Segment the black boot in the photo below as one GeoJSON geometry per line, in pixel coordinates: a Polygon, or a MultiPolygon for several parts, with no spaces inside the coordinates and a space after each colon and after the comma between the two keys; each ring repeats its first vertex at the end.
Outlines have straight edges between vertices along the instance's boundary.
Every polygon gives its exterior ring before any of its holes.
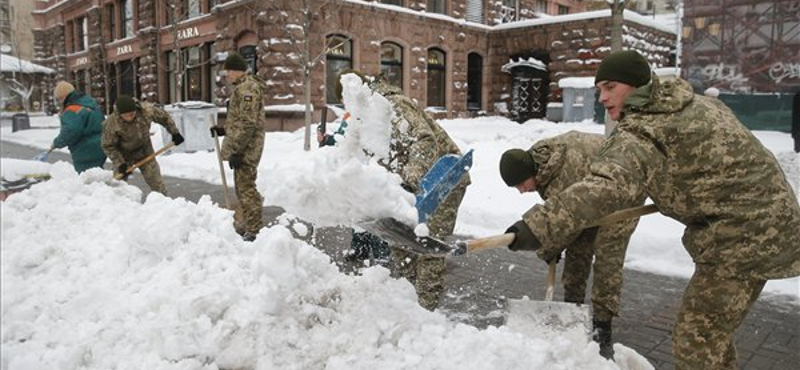
{"type": "Polygon", "coordinates": [[[600,355],[607,359],[613,359],[614,352],[612,342],[612,321],[602,321],[595,319],[593,321],[593,340],[599,344],[600,350],[600,355]]]}

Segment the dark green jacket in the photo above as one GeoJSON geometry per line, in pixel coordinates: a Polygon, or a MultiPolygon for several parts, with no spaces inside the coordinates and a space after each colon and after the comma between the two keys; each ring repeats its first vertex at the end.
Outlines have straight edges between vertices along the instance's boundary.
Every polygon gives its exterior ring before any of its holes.
{"type": "Polygon", "coordinates": [[[93,167],[102,167],[106,160],[106,156],[101,146],[102,124],[105,117],[99,105],[89,96],[79,91],[74,91],[66,97],[63,110],[60,115],[61,129],[59,134],[54,140],[52,146],[56,148],[68,147],[70,151],[74,168],[79,173],[93,167]]]}

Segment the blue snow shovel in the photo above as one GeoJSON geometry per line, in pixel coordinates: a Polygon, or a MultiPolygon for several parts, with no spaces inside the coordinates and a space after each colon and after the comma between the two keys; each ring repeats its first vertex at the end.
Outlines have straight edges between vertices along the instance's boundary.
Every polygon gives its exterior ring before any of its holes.
{"type": "Polygon", "coordinates": [[[442,157],[432,166],[420,182],[420,191],[416,196],[416,202],[415,206],[418,212],[418,223],[425,223],[429,215],[433,214],[441,203],[458,184],[462,178],[472,166],[473,150],[469,150],[465,155],[459,156],[453,154],[449,154],[442,157]]]}
{"type": "Polygon", "coordinates": [[[49,154],[55,149],[51,147],[48,151],[37,154],[33,159],[37,161],[46,162],[48,161],[49,154]]]}

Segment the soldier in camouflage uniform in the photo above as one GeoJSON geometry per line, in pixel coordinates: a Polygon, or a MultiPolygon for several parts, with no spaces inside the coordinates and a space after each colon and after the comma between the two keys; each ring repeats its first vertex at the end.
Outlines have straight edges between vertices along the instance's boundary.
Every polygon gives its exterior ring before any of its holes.
{"type": "MultiPolygon", "coordinates": [[[[594,322],[597,332],[595,338],[600,344],[600,353],[608,359],[613,355],[611,335],[611,320],[618,314],[624,259],[630,237],[638,222],[638,218],[607,226],[597,227],[580,231],[572,240],[566,249],[565,266],[562,275],[565,302],[584,303],[586,285],[592,266],[592,260],[595,255],[592,295],[594,322]]],[[[516,149],[507,150],[501,157],[500,173],[507,186],[516,187],[521,193],[537,191],[544,200],[563,191],[589,174],[589,167],[605,141],[605,136],[572,131],[552,138],[540,140],[527,151],[516,149]]],[[[538,257],[549,262],[558,257],[563,249],[561,245],[548,245],[537,250],[538,257]]],[[[625,206],[634,207],[644,203],[645,195],[641,194],[625,206]]]]}
{"type": "Polygon", "coordinates": [[[733,113],[717,100],[694,94],[686,81],[676,78],[662,79],[651,75],[647,61],[633,50],[610,54],[599,66],[596,78],[601,100],[611,118],[620,121],[601,150],[587,177],[526,212],[513,244],[514,249],[536,249],[568,244],[574,233],[603,216],[625,208],[644,191],[664,214],[684,224],[683,244],[695,263],[695,270],[685,291],[673,332],[673,350],[677,369],[736,369],[738,364],[733,336],[768,280],[800,276],[800,205],[775,157],[738,120],[733,113]]]}
{"type": "Polygon", "coordinates": [[[257,169],[262,155],[265,137],[264,128],[263,98],[266,89],[263,81],[256,76],[247,73],[247,63],[243,57],[236,53],[231,53],[224,62],[225,78],[233,85],[234,89],[230,98],[225,127],[217,126],[211,128],[211,135],[225,136],[221,151],[221,157],[226,159],[234,173],[235,189],[238,200],[236,214],[241,216],[241,223],[235,222],[236,231],[247,241],[253,241],[263,225],[262,218],[263,198],[256,188],[257,169]]]}
{"type": "MultiPolygon", "coordinates": [[[[107,117],[103,123],[102,140],[102,148],[112,163],[116,174],[124,174],[123,179],[127,179],[126,171],[135,163],[154,153],[149,131],[152,121],[161,125],[172,135],[172,141],[177,145],[181,144],[184,140],[176,125],[169,114],[162,109],[147,103],[140,103],[128,96],[123,95],[117,99],[115,112],[107,117]]],[[[154,159],[139,167],[145,181],[152,191],[156,191],[166,195],[166,190],[157,161],[154,159]]]]}
{"type": "MultiPolygon", "coordinates": [[[[380,163],[390,171],[399,175],[403,181],[403,187],[415,195],[420,191],[420,181],[438,159],[447,154],[461,155],[459,148],[442,128],[426,113],[397,87],[386,83],[381,78],[369,83],[372,90],[386,98],[391,103],[397,118],[392,124],[391,145],[389,157],[381,159],[380,163]]],[[[420,305],[432,311],[437,307],[444,288],[443,283],[445,268],[445,257],[414,253],[405,249],[393,248],[391,252],[391,268],[395,274],[406,278],[414,284],[420,305]]],[[[471,181],[467,173],[450,193],[427,220],[430,236],[441,239],[451,235],[454,229],[459,206],[471,181]]]]}

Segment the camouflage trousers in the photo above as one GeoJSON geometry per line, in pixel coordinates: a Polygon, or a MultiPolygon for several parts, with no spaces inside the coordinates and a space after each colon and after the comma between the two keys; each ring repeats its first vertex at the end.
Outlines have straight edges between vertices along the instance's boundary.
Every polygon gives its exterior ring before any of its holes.
{"type": "Polygon", "coordinates": [[[407,279],[415,288],[417,295],[419,304],[426,309],[432,311],[438,307],[441,296],[444,290],[444,276],[446,268],[444,257],[417,253],[400,248],[392,247],[390,261],[390,269],[393,277],[397,278],[401,277],[407,279]]]}
{"type": "MultiPolygon", "coordinates": [[[[151,190],[157,192],[161,193],[166,196],[167,194],[166,188],[163,181],[159,166],[156,160],[153,160],[139,167],[138,168],[143,176],[144,180],[151,190]]],[[[128,161],[128,163],[134,163],[140,160],[144,157],[128,161]]]]}
{"type": "Polygon", "coordinates": [[[618,315],[621,291],[623,283],[623,270],[626,251],[630,237],[638,224],[638,220],[631,220],[608,226],[584,230],[572,244],[566,249],[565,266],[562,275],[562,282],[564,286],[564,302],[583,303],[590,271],[594,268],[591,299],[594,318],[601,321],[611,321],[613,317],[618,315]],[[594,256],[594,264],[591,263],[594,256]]]}
{"type": "Polygon", "coordinates": [[[244,233],[248,233],[257,234],[263,226],[262,216],[263,202],[263,198],[256,188],[257,167],[245,164],[234,171],[235,190],[238,202],[235,212],[241,221],[241,230],[236,230],[244,233]]]}
{"type": "Polygon", "coordinates": [[[735,334],[749,310],[760,294],[766,282],[765,280],[751,279],[741,279],[717,276],[709,267],[697,266],[695,271],[684,293],[682,303],[673,332],[673,352],[678,370],[700,369],[709,370],[723,370],[738,369],[736,352],[734,344],[735,334]]]}
{"type": "Polygon", "coordinates": [[[466,191],[467,186],[466,181],[463,179],[448,195],[442,203],[441,202],[433,214],[427,219],[427,223],[430,235],[435,238],[442,239],[448,236],[452,235],[455,225],[457,217],[458,209],[462,201],[466,191]]]}

